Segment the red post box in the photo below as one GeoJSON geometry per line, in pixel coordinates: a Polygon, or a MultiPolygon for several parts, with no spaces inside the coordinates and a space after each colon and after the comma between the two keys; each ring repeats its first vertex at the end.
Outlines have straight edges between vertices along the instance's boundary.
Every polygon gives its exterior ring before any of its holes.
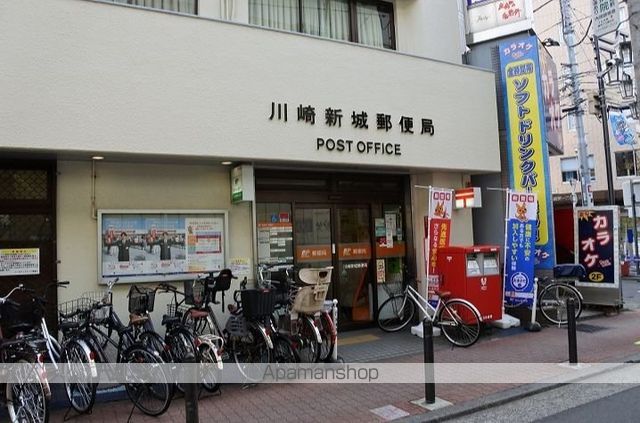
{"type": "Polygon", "coordinates": [[[439,249],[437,255],[437,272],[440,277],[440,291],[451,291],[451,296],[466,299],[475,305],[481,314],[483,321],[498,320],[502,318],[502,288],[501,269],[499,263],[499,246],[450,246],[439,249]]]}

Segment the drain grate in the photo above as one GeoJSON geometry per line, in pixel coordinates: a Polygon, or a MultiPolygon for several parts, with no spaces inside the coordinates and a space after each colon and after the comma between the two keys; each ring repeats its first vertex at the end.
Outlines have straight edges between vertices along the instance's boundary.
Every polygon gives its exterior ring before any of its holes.
{"type": "Polygon", "coordinates": [[[609,329],[609,328],[605,327],[587,324],[580,324],[576,325],[576,330],[579,331],[589,333],[593,333],[609,329]]]}

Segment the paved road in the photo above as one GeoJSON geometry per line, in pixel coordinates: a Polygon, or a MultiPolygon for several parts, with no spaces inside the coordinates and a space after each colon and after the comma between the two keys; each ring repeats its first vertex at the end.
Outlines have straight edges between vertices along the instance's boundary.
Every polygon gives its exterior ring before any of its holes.
{"type": "Polygon", "coordinates": [[[574,422],[578,423],[591,422],[605,422],[610,423],[639,421],[640,405],[639,397],[640,393],[640,385],[628,383],[601,383],[605,381],[620,380],[621,382],[638,381],[637,372],[630,374],[629,369],[623,369],[590,378],[581,383],[567,385],[489,409],[455,419],[451,422],[513,422],[550,422],[556,423],[574,422]]]}
{"type": "Polygon", "coordinates": [[[543,419],[539,422],[552,423],[575,423],[594,422],[621,423],[632,422],[640,420],[640,400],[640,387],[635,387],[607,397],[565,411],[543,419]]]}

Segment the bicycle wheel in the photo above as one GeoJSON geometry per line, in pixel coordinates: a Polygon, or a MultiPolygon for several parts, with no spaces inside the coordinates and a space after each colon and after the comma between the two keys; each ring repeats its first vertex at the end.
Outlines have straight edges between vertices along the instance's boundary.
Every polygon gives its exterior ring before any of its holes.
{"type": "Polygon", "coordinates": [[[91,411],[96,398],[97,383],[87,381],[91,376],[92,371],[91,366],[91,357],[87,355],[87,351],[78,341],[72,340],[65,344],[62,352],[64,364],[65,390],[68,399],[71,405],[78,413],[82,414],[91,411]]]}
{"type": "Polygon", "coordinates": [[[468,347],[474,344],[478,339],[480,335],[480,329],[481,319],[478,313],[467,303],[461,300],[455,299],[444,302],[438,316],[438,321],[441,331],[445,336],[453,345],[461,347],[468,347]]]}
{"type": "Polygon", "coordinates": [[[277,363],[293,363],[300,362],[292,346],[292,343],[290,339],[284,336],[280,335],[276,335],[273,341],[274,343],[274,349],[273,353],[274,357],[274,361],[277,363]]]}
{"type": "Polygon", "coordinates": [[[16,369],[15,379],[21,381],[16,383],[11,382],[6,384],[5,390],[6,398],[6,404],[11,422],[28,423],[46,423],[49,419],[49,402],[42,382],[35,364],[30,361],[25,359],[17,360],[17,363],[22,365],[16,369]]]}
{"type": "MultiPolygon", "coordinates": [[[[166,335],[165,340],[167,346],[170,351],[173,362],[178,363],[184,363],[186,358],[189,353],[191,353],[195,359],[197,355],[193,338],[191,334],[188,330],[184,329],[185,330],[177,330],[166,335]]],[[[179,382],[182,378],[178,376],[177,378],[176,387],[181,393],[184,393],[184,389],[181,382],[179,382]]]]}
{"type": "Polygon", "coordinates": [[[384,331],[389,332],[393,332],[401,330],[411,322],[415,313],[415,305],[413,301],[403,295],[396,295],[383,302],[378,311],[377,325],[384,331]]]}
{"type": "Polygon", "coordinates": [[[318,342],[318,330],[315,326],[311,318],[307,316],[303,316],[299,318],[297,323],[299,328],[298,333],[299,342],[297,344],[296,352],[300,362],[305,363],[316,363],[319,359],[321,351],[321,343],[318,342]]]}
{"type": "Polygon", "coordinates": [[[576,320],[580,316],[582,309],[582,301],[579,294],[575,288],[569,285],[557,283],[552,283],[544,288],[541,292],[538,298],[538,305],[544,317],[551,323],[559,325],[564,325],[568,323],[568,315],[567,302],[569,298],[574,298],[575,310],[575,316],[576,320]]]}
{"type": "Polygon", "coordinates": [[[327,360],[331,357],[334,348],[335,338],[335,326],[330,316],[327,312],[321,312],[320,318],[321,324],[320,332],[322,341],[320,348],[320,352],[319,361],[323,362],[327,360]]]}
{"type": "Polygon", "coordinates": [[[157,416],[163,414],[170,405],[173,394],[173,383],[170,382],[168,376],[163,369],[162,360],[153,353],[143,346],[134,345],[123,353],[122,363],[138,365],[147,364],[144,366],[132,366],[127,369],[125,388],[127,394],[134,405],[144,413],[151,416],[157,416]]]}
{"type": "Polygon", "coordinates": [[[176,362],[174,358],[173,353],[167,346],[164,340],[158,333],[151,331],[145,331],[139,334],[139,339],[140,343],[146,347],[151,351],[157,352],[165,363],[171,363],[176,362]]]}
{"type": "Polygon", "coordinates": [[[220,370],[218,366],[218,359],[216,354],[212,347],[207,343],[202,343],[198,348],[198,354],[199,362],[203,364],[201,369],[202,373],[202,387],[208,392],[213,393],[219,390],[220,386],[220,370]]]}
{"type": "Polygon", "coordinates": [[[237,336],[232,338],[231,345],[235,362],[241,374],[250,382],[259,382],[263,377],[263,373],[260,364],[267,364],[271,362],[272,352],[262,334],[255,324],[248,324],[247,333],[243,336],[237,336]]]}

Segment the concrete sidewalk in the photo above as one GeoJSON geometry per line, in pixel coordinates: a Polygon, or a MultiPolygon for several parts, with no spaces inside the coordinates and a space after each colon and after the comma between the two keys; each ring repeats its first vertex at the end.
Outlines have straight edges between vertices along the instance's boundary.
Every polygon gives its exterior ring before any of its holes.
{"type": "MultiPolygon", "coordinates": [[[[410,402],[424,396],[424,386],[420,384],[264,384],[245,389],[237,385],[224,385],[220,396],[204,396],[199,403],[200,421],[252,422],[257,421],[326,421],[330,419],[340,421],[385,421],[414,415],[417,422],[426,418],[425,410],[410,402]]],[[[467,349],[452,349],[444,339],[435,339],[435,362],[462,363],[528,362],[559,363],[567,361],[567,333],[565,328],[547,327],[540,332],[531,333],[518,328],[503,331],[495,329],[483,335],[477,344],[467,349]]],[[[640,337],[640,311],[631,310],[609,317],[597,317],[578,323],[578,341],[579,361],[584,362],[615,362],[640,352],[640,348],[634,344],[640,337]]],[[[422,340],[412,336],[407,331],[395,334],[386,334],[375,328],[342,334],[340,352],[347,362],[422,362],[422,340]]],[[[459,412],[464,404],[482,405],[515,394],[523,395],[532,390],[532,386],[520,386],[506,382],[502,384],[441,384],[436,386],[436,395],[455,405],[432,413],[440,418],[448,412],[459,412]]],[[[92,415],[78,417],[72,420],[86,422],[126,422],[132,406],[128,400],[96,404],[92,415]]],[[[176,397],[167,413],[157,418],[146,417],[135,409],[131,422],[184,422],[184,401],[176,397]]],[[[56,422],[62,421],[65,410],[59,409],[52,412],[51,421],[56,422]]],[[[532,385],[537,390],[545,386],[532,385]]]]}

